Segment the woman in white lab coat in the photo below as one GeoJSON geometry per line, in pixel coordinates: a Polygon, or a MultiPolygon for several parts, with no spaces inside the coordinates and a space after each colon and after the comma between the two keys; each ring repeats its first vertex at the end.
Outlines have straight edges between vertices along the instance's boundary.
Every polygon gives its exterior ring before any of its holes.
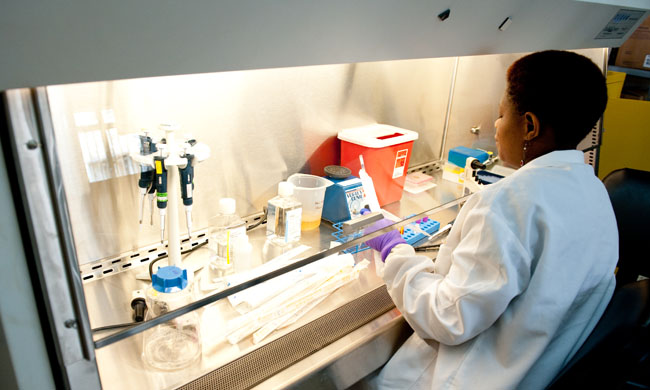
{"type": "Polygon", "coordinates": [[[507,89],[501,101],[495,136],[499,157],[505,163],[519,169],[510,176],[473,194],[462,208],[435,261],[419,255],[394,230],[367,243],[380,252],[385,262],[384,277],[389,293],[414,333],[385,366],[375,382],[382,389],[543,389],[585,341],[606,308],[615,287],[614,271],[618,256],[618,236],[615,218],[606,190],[576,146],[591,130],[604,111],[607,99],[605,80],[600,69],[587,58],[571,52],[545,51],[522,57],[507,70],[507,89]]]}

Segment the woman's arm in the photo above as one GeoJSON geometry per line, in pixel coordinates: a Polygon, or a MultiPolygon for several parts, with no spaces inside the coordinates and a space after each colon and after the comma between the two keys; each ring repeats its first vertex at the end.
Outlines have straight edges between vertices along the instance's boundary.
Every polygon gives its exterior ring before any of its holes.
{"type": "Polygon", "coordinates": [[[451,256],[448,274],[435,274],[433,262],[428,257],[417,255],[411,246],[398,244],[387,258],[384,276],[389,292],[396,305],[419,336],[425,339],[433,339],[445,344],[454,345],[469,340],[492,325],[505,310],[510,301],[524,289],[529,279],[529,255],[504,219],[490,212],[489,207],[474,206],[454,228],[461,229],[459,243],[450,251],[441,251],[438,256],[451,256]]]}

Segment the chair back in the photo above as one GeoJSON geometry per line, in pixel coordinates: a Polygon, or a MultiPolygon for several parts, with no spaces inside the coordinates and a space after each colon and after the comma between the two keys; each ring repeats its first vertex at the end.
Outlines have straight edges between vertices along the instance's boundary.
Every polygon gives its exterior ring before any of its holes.
{"type": "Polygon", "coordinates": [[[592,332],[583,345],[547,388],[552,390],[563,389],[596,388],[615,389],[627,382],[634,382],[636,377],[647,375],[647,357],[650,352],[650,334],[648,326],[650,319],[650,280],[642,280],[621,286],[614,294],[605,312],[592,332]]]}
{"type": "Polygon", "coordinates": [[[650,277],[650,256],[647,245],[650,240],[650,231],[647,226],[650,221],[650,172],[632,169],[624,168],[612,172],[605,177],[603,181],[608,192],[616,217],[619,234],[619,256],[617,276],[617,285],[621,286],[637,280],[639,274],[650,277]]]}

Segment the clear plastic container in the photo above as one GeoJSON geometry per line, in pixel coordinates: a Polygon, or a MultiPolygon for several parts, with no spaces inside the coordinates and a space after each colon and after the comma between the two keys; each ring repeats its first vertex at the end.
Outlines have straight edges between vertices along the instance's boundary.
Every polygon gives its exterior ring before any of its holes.
{"type": "Polygon", "coordinates": [[[234,199],[230,198],[222,198],[219,202],[219,213],[209,221],[209,230],[208,247],[210,251],[209,275],[211,283],[217,284],[221,284],[225,287],[225,281],[224,277],[234,272],[233,264],[234,260],[234,246],[239,238],[246,235],[246,230],[245,221],[240,218],[236,213],[236,203],[234,199]]]}
{"type": "Polygon", "coordinates": [[[327,187],[334,183],[322,177],[306,174],[293,174],[286,180],[290,183],[294,185],[294,195],[298,201],[302,203],[302,215],[301,230],[304,231],[315,229],[320,225],[323,206],[325,193],[327,187]]]}
{"type": "Polygon", "coordinates": [[[302,203],[293,196],[294,192],[294,185],[288,182],[280,182],[278,186],[278,195],[268,201],[267,224],[267,239],[271,240],[274,245],[289,245],[299,241],[301,233],[302,203]]]}
{"type": "MultiPolygon", "coordinates": [[[[202,350],[200,328],[200,316],[194,311],[157,326],[144,332],[143,337],[143,359],[150,366],[156,369],[168,371],[181,369],[190,365],[200,358],[202,350]]],[[[192,302],[192,285],[187,282],[187,271],[174,266],[160,268],[152,279],[152,285],[146,289],[147,313],[144,319],[148,320],[184,306],[192,302]]]]}

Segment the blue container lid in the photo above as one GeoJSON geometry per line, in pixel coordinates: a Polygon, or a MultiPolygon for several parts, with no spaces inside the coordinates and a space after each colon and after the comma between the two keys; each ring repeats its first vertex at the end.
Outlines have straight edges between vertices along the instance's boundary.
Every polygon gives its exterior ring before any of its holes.
{"type": "Polygon", "coordinates": [[[481,150],[469,148],[462,146],[457,146],[449,150],[448,157],[448,161],[458,166],[463,168],[465,167],[466,159],[469,157],[474,157],[482,163],[488,160],[489,156],[487,152],[481,150]]]}
{"type": "Polygon", "coordinates": [[[152,277],[152,286],[157,292],[170,293],[177,292],[182,290],[188,285],[187,270],[174,266],[159,267],[157,271],[152,277]]]}

